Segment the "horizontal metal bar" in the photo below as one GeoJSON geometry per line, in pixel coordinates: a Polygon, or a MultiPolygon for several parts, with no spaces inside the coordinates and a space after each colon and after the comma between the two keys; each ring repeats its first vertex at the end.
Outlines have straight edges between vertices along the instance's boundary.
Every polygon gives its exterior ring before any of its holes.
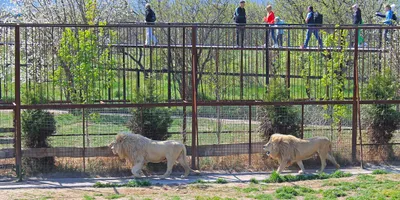
{"type": "MultiPolygon", "coordinates": [[[[389,146],[396,145],[400,145],[400,143],[388,143],[386,144],[362,144],[362,146],[389,146]]],[[[361,144],[357,144],[357,146],[361,146],[361,144]]]]}

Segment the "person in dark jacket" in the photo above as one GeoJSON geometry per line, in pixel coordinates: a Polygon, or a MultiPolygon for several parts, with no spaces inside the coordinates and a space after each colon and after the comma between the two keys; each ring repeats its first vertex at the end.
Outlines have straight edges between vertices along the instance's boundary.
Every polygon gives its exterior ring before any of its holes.
{"type": "MultiPolygon", "coordinates": [[[[354,4],[352,7],[353,11],[354,11],[353,18],[353,24],[356,25],[361,25],[362,23],[361,9],[359,8],[358,4],[354,4]]],[[[366,46],[366,44],[364,44],[364,40],[362,36],[360,35],[360,31],[359,29],[357,33],[358,41],[358,46],[361,47],[366,46]]]]}
{"type": "MultiPolygon", "coordinates": [[[[145,15],[146,15],[145,18],[146,24],[151,25],[156,21],[156,16],[154,12],[151,8],[151,6],[148,2],[145,6],[146,10],[145,15]]],[[[150,26],[146,28],[146,40],[145,45],[152,45],[154,42],[154,45],[157,45],[158,42],[156,38],[153,33],[152,28],[151,26],[150,26]]]]}
{"type": "Polygon", "coordinates": [[[300,48],[302,49],[306,49],[308,46],[309,41],[312,35],[313,33],[318,40],[319,48],[323,48],[323,45],[321,37],[319,35],[319,29],[314,27],[316,26],[311,24],[315,24],[314,18],[314,14],[315,14],[312,6],[309,6],[308,9],[308,13],[305,20],[306,24],[308,24],[309,27],[306,34],[306,39],[304,43],[300,48]]]}
{"type": "Polygon", "coordinates": [[[237,46],[239,46],[243,47],[244,41],[245,32],[246,16],[245,5],[245,1],[243,0],[240,1],[240,6],[235,10],[234,17],[235,22],[237,25],[236,32],[236,36],[237,46]]]}

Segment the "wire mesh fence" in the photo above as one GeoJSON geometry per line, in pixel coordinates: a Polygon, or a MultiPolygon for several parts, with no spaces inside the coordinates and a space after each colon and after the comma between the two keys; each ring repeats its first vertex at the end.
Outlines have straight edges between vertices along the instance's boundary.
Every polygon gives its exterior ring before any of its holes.
{"type": "MultiPolygon", "coordinates": [[[[240,38],[243,27],[232,25],[184,24],[90,26],[84,25],[24,25],[0,26],[1,51],[0,84],[1,127],[1,148],[15,150],[15,158],[21,158],[24,171],[28,174],[56,171],[67,173],[72,172],[129,174],[128,165],[122,163],[112,154],[107,146],[118,133],[135,132],[157,140],[173,139],[185,144],[194,164],[201,169],[231,169],[236,170],[259,169],[266,170],[273,163],[265,163],[266,158],[262,157],[262,146],[267,140],[271,133],[293,134],[299,137],[327,136],[332,142],[335,154],[343,164],[358,161],[359,141],[357,134],[356,106],[357,100],[356,89],[360,90],[362,121],[361,130],[366,151],[365,160],[398,160],[398,134],[396,120],[398,105],[379,106],[376,101],[398,103],[398,32],[397,27],[363,27],[359,29],[363,39],[355,38],[356,27],[344,26],[340,27],[326,26],[318,27],[318,35],[323,39],[323,47],[319,46],[317,39],[312,37],[307,49],[301,48],[311,28],[297,25],[270,27],[263,25],[248,25],[244,27],[244,38],[240,38]],[[379,133],[379,129],[389,128],[392,137],[386,140],[370,136],[379,133]],[[269,32],[283,30],[283,43],[276,45],[269,32]],[[12,128],[13,113],[11,109],[15,109],[15,122],[21,122],[22,130],[12,128]],[[387,112],[392,118],[379,118],[378,111],[387,112]],[[22,132],[22,137],[15,135],[16,140],[6,140],[14,133],[22,132]],[[16,111],[23,112],[20,119],[16,111]],[[18,148],[18,142],[22,142],[22,148],[18,148]],[[385,37],[385,28],[390,33],[385,37]]],[[[9,162],[13,155],[6,157],[2,149],[1,162],[9,162]]]]}

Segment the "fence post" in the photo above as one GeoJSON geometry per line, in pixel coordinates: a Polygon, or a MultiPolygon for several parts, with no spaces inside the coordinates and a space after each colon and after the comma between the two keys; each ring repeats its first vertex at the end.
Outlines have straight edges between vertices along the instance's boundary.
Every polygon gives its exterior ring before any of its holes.
{"type": "Polygon", "coordinates": [[[168,23],[168,27],[167,34],[168,38],[168,42],[167,46],[168,48],[167,52],[168,50],[167,56],[168,56],[167,60],[168,58],[168,102],[171,102],[172,95],[171,94],[171,78],[172,64],[172,60],[171,43],[171,28],[170,23],[168,23]]]}
{"type": "MultiPolygon", "coordinates": [[[[270,84],[269,83],[269,33],[270,29],[268,27],[266,30],[265,45],[266,51],[265,49],[266,57],[266,85],[270,84]]],[[[269,27],[269,25],[266,26],[269,27]]]]}
{"type": "MultiPolygon", "coordinates": [[[[182,44],[183,42],[182,55],[182,90],[183,102],[186,102],[186,72],[185,65],[186,59],[185,55],[186,47],[185,49],[186,43],[186,34],[185,27],[183,27],[183,39],[182,44]]],[[[183,123],[182,127],[183,137],[183,142],[186,146],[187,135],[186,131],[187,121],[186,116],[187,118],[186,107],[187,106],[183,106],[183,123]]]]}
{"type": "Polygon", "coordinates": [[[288,49],[287,54],[286,70],[286,84],[288,91],[288,95],[290,98],[290,64],[291,66],[290,60],[290,56],[291,54],[289,50],[288,49]]]}
{"type": "Polygon", "coordinates": [[[15,27],[15,148],[16,168],[16,172],[18,179],[18,181],[22,181],[22,169],[21,162],[22,158],[21,139],[22,139],[21,134],[21,110],[20,105],[21,107],[20,90],[20,27],[18,23],[15,27]]]}
{"type": "Polygon", "coordinates": [[[197,49],[196,45],[197,41],[197,26],[192,26],[192,168],[196,169],[197,167],[196,163],[197,151],[197,136],[198,132],[197,119],[197,88],[196,90],[197,84],[197,49]]]}
{"type": "Polygon", "coordinates": [[[86,134],[85,128],[86,124],[85,112],[85,108],[82,108],[82,120],[83,124],[82,122],[83,143],[83,149],[82,153],[83,163],[83,170],[85,173],[86,167],[85,155],[86,151],[86,144],[85,140],[86,140],[85,134],[86,134]]]}
{"type": "Polygon", "coordinates": [[[358,31],[358,27],[356,27],[354,32],[355,36],[354,49],[354,60],[353,85],[354,83],[353,90],[353,106],[352,125],[352,161],[354,162],[356,161],[357,141],[357,125],[358,105],[358,78],[358,31]]]}
{"type": "Polygon", "coordinates": [[[252,153],[252,125],[251,127],[252,119],[252,107],[253,106],[249,105],[249,166],[251,166],[252,160],[252,155],[251,157],[252,153]]]}

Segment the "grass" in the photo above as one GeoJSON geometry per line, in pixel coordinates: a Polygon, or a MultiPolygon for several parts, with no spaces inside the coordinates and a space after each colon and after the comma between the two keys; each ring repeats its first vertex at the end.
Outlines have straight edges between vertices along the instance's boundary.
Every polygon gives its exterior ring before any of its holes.
{"type": "Polygon", "coordinates": [[[253,187],[246,187],[248,188],[244,188],[239,191],[246,193],[258,192],[261,190],[259,188],[253,187]]]}
{"type": "Polygon", "coordinates": [[[291,199],[297,196],[304,196],[308,194],[313,194],[317,192],[312,189],[308,188],[299,186],[285,186],[278,188],[275,192],[275,197],[278,199],[291,199]]]}
{"type": "Polygon", "coordinates": [[[335,171],[334,173],[330,174],[322,173],[310,175],[295,175],[297,176],[289,175],[281,175],[275,171],[270,175],[270,177],[264,180],[263,181],[263,182],[268,183],[273,183],[292,182],[300,181],[311,180],[325,179],[334,178],[340,178],[353,176],[349,173],[345,173],[341,171],[335,171]]]}
{"type": "Polygon", "coordinates": [[[106,183],[96,182],[94,185],[95,188],[101,188],[118,187],[147,187],[151,186],[151,182],[147,180],[131,180],[126,183],[122,184],[112,183],[106,183]]]}
{"type": "Polygon", "coordinates": [[[87,195],[84,195],[83,199],[86,200],[95,200],[95,198],[91,196],[87,195]]]}
{"type": "Polygon", "coordinates": [[[338,197],[342,197],[347,196],[346,192],[344,192],[344,191],[337,188],[333,188],[335,189],[329,189],[322,192],[324,193],[322,193],[324,198],[331,199],[336,199],[338,197]]]}
{"type": "Polygon", "coordinates": [[[257,184],[260,182],[255,178],[251,178],[250,181],[250,183],[257,184]]]}
{"type": "Polygon", "coordinates": [[[110,195],[105,197],[105,199],[117,199],[127,196],[123,194],[112,194],[110,195]]]}
{"type": "Polygon", "coordinates": [[[378,169],[376,170],[375,170],[371,173],[375,175],[382,174],[389,174],[389,172],[385,170],[378,169]]]}
{"type": "Polygon", "coordinates": [[[229,182],[225,179],[223,178],[222,178],[217,178],[215,182],[215,183],[220,184],[225,184],[229,182]]]}
{"type": "Polygon", "coordinates": [[[212,197],[205,197],[201,196],[197,196],[196,195],[195,200],[236,200],[236,198],[224,198],[216,196],[212,197]]]}

